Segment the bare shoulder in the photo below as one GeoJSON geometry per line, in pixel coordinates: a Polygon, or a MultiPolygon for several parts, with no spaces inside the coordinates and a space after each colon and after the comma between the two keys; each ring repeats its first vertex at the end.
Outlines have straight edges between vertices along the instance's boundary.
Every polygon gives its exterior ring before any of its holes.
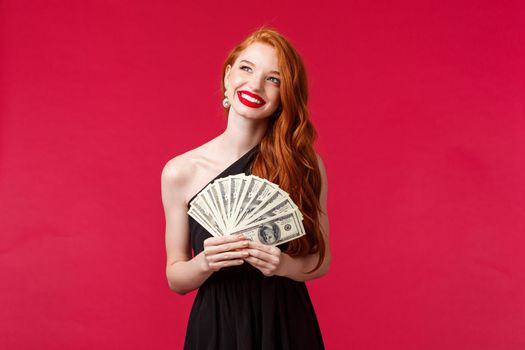
{"type": "Polygon", "coordinates": [[[187,151],[167,161],[162,172],[162,176],[170,179],[178,183],[184,183],[195,174],[195,172],[199,167],[208,150],[210,141],[192,149],[187,151]]]}
{"type": "Polygon", "coordinates": [[[161,176],[163,184],[175,187],[185,197],[186,189],[191,182],[192,178],[198,170],[199,159],[201,152],[200,147],[199,147],[176,156],[166,162],[162,171],[161,176]]]}
{"type": "Polygon", "coordinates": [[[196,166],[192,160],[191,155],[191,151],[176,156],[168,161],[164,166],[162,173],[162,177],[174,183],[181,184],[187,181],[191,174],[195,169],[196,166]]]}
{"type": "Polygon", "coordinates": [[[196,148],[192,149],[173,158],[166,162],[161,174],[161,179],[163,191],[172,192],[172,197],[176,196],[178,200],[186,202],[192,195],[196,186],[198,187],[201,182],[200,179],[206,171],[208,160],[207,154],[209,153],[210,141],[196,148]]]}

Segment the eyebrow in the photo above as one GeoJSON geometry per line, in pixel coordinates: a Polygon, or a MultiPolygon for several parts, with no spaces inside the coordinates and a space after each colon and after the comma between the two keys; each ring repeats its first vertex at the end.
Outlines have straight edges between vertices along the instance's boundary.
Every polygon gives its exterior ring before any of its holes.
{"type": "MultiPolygon", "coordinates": [[[[255,64],[247,60],[242,60],[239,62],[245,62],[254,66],[255,66],[255,64]]],[[[277,71],[274,70],[269,73],[273,73],[279,75],[281,74],[277,71]]]]}

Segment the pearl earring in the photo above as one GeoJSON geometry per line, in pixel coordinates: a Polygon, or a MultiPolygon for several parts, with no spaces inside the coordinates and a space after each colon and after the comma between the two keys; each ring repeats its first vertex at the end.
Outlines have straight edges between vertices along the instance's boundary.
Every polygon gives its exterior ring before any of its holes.
{"type": "MultiPolygon", "coordinates": [[[[230,107],[230,102],[227,97],[226,97],[223,99],[222,103],[223,107],[227,109],[228,108],[230,107]]],[[[224,95],[226,96],[226,92],[225,90],[224,95]]]]}

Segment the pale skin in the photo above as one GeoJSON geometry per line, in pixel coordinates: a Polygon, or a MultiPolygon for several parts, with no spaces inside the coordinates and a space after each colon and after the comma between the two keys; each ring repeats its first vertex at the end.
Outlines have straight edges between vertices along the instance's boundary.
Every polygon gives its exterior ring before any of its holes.
{"type": "Polygon", "coordinates": [[[222,171],[259,143],[265,132],[269,116],[277,109],[280,103],[279,91],[280,81],[277,56],[274,48],[266,44],[256,42],[245,49],[233,64],[227,68],[224,78],[227,96],[231,104],[225,131],[217,137],[194,149],[169,160],[164,167],[161,176],[161,190],[166,222],[165,236],[167,257],[166,273],[169,286],[177,294],[185,294],[200,287],[212,273],[226,267],[249,263],[267,276],[283,276],[300,282],[320,277],[327,273],[331,259],[329,243],[329,224],[326,207],[327,199],[327,181],[323,160],[318,156],[322,182],[320,198],[320,223],[326,244],[325,259],[320,268],[311,273],[307,273],[317,264],[319,254],[312,254],[302,257],[292,257],[274,246],[268,246],[247,240],[244,236],[240,235],[207,238],[204,242],[204,250],[192,258],[187,210],[189,200],[222,171]],[[238,99],[237,92],[242,90],[252,92],[262,98],[267,103],[257,108],[246,106],[238,99]]]}

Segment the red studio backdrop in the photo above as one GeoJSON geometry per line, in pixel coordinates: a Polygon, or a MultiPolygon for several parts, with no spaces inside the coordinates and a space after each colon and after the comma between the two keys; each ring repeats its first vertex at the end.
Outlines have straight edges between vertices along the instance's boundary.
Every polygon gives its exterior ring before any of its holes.
{"type": "Polygon", "coordinates": [[[311,114],[319,135],[316,145],[328,171],[332,258],[330,273],[307,283],[327,349],[525,349],[525,25],[525,5],[520,1],[351,1],[310,3],[267,1],[262,4],[208,1],[49,1],[0,0],[0,347],[4,349],[181,349],[194,292],[181,296],[170,291],[165,276],[164,216],[160,194],[160,173],[166,161],[222,133],[225,123],[220,93],[220,68],[230,48],[263,24],[280,30],[300,51],[308,70],[311,114]]]}

